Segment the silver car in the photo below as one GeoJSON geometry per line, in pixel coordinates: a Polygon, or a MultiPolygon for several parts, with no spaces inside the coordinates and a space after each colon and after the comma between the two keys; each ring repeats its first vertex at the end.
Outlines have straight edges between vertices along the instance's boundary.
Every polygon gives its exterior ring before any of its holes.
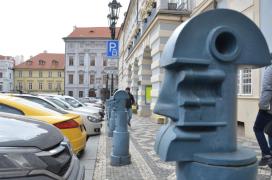
{"type": "Polygon", "coordinates": [[[69,142],[61,133],[58,129],[51,125],[28,118],[23,116],[1,113],[0,114],[0,179],[17,180],[84,180],[84,167],[80,163],[76,156],[72,152],[69,142]]]}

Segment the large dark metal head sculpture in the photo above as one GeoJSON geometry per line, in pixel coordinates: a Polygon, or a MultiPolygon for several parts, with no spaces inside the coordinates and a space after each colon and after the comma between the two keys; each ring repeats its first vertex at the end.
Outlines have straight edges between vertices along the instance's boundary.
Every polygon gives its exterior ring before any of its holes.
{"type": "MultiPolygon", "coordinates": [[[[199,153],[230,152],[236,151],[236,135],[235,131],[236,119],[236,89],[237,69],[239,65],[247,65],[258,67],[269,65],[271,59],[267,44],[262,34],[256,25],[249,19],[240,13],[230,10],[221,9],[206,12],[180,25],[174,32],[166,44],[160,63],[165,70],[165,76],[154,112],[161,115],[169,117],[171,121],[168,125],[162,128],[157,136],[155,148],[162,159],[169,161],[199,161],[195,159],[199,153]]],[[[257,161],[252,156],[247,161],[257,161]]]]}

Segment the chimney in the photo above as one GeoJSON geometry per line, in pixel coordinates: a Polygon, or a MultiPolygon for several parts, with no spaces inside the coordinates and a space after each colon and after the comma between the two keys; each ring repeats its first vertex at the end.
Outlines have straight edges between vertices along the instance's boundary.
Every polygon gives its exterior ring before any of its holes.
{"type": "Polygon", "coordinates": [[[43,53],[47,53],[47,50],[44,50],[43,53]]]}
{"type": "Polygon", "coordinates": [[[74,31],[77,27],[75,24],[73,27],[73,29],[74,31]]]}

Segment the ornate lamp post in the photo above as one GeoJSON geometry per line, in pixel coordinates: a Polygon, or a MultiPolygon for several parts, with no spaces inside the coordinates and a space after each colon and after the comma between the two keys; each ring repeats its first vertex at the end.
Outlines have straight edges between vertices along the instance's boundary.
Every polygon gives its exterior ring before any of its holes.
{"type": "Polygon", "coordinates": [[[120,7],[122,7],[120,3],[115,0],[114,0],[108,4],[109,10],[109,15],[107,16],[109,23],[109,28],[111,32],[111,37],[114,41],[115,37],[115,34],[116,24],[119,17],[120,9],[120,7]]]}
{"type": "MultiPolygon", "coordinates": [[[[109,13],[107,17],[108,19],[109,27],[111,34],[111,39],[115,40],[115,33],[117,21],[119,17],[120,9],[123,6],[120,3],[115,0],[111,0],[113,1],[108,4],[109,9],[109,13]]],[[[114,77],[112,72],[111,77],[111,96],[113,93],[114,89],[113,85],[114,83],[114,79],[113,79],[114,77]]],[[[107,81],[106,81],[108,84],[108,74],[107,77],[107,81]]],[[[108,87],[108,85],[105,86],[108,87]]]]}

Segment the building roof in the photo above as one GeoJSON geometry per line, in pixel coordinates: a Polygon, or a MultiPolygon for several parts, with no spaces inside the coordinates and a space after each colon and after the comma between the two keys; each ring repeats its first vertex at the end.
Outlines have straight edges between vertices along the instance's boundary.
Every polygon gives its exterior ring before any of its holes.
{"type": "Polygon", "coordinates": [[[11,56],[6,56],[0,55],[0,60],[9,60],[13,62],[14,64],[15,62],[15,61],[13,57],[11,56]]]}
{"type": "MultiPolygon", "coordinates": [[[[75,27],[72,33],[71,33],[66,37],[63,39],[76,38],[100,38],[109,39],[111,38],[111,34],[109,28],[110,27],[75,27]]],[[[120,29],[118,26],[116,29],[116,37],[120,29]]]]}
{"type": "Polygon", "coordinates": [[[14,68],[17,69],[36,69],[40,70],[57,69],[64,69],[65,64],[64,61],[64,54],[50,53],[49,53],[43,52],[45,53],[41,53],[33,57],[22,63],[15,66],[14,68]]]}

